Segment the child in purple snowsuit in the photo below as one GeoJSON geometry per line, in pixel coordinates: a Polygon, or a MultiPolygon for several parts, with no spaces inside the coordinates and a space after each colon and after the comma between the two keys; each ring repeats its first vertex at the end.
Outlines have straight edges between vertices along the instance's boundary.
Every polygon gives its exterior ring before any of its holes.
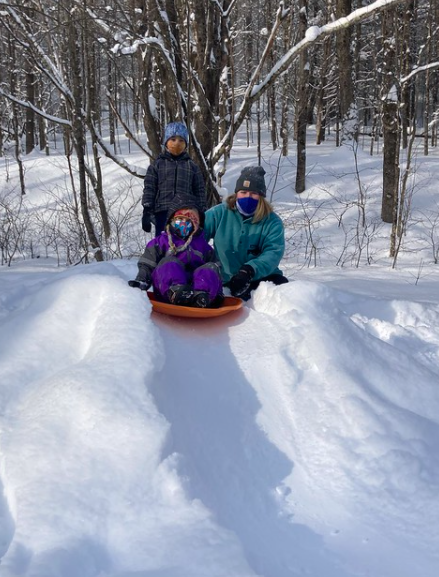
{"type": "Polygon", "coordinates": [[[148,243],[143,254],[138,261],[138,273],[136,279],[128,282],[130,286],[146,290],[152,285],[156,296],[162,301],[181,306],[192,306],[202,308],[220,306],[223,299],[220,266],[215,256],[214,250],[206,241],[203,233],[204,213],[192,196],[177,194],[172,202],[164,231],[148,243]]]}

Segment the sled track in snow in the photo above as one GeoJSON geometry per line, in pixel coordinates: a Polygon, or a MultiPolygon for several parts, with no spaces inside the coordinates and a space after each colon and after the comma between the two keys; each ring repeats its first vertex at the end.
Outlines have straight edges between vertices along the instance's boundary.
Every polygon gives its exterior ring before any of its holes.
{"type": "MultiPolygon", "coordinates": [[[[301,564],[301,551],[294,544],[315,541],[316,548],[321,548],[321,538],[303,526],[292,523],[289,517],[280,515],[277,500],[283,479],[291,473],[292,463],[269,440],[257,421],[260,404],[253,388],[247,380],[230,343],[238,339],[246,339],[249,314],[257,315],[256,311],[245,311],[210,321],[173,319],[159,314],[153,315],[153,321],[160,331],[167,361],[152,390],[157,407],[171,425],[167,451],[180,455],[180,475],[186,480],[190,499],[199,499],[212,513],[217,522],[237,536],[248,562],[256,574],[266,577],[290,577],[296,574],[301,564]],[[210,366],[208,375],[200,367],[210,366]]],[[[263,320],[263,315],[258,315],[261,335],[268,343],[273,326],[263,320]]],[[[309,567],[309,550],[303,560],[309,567]]],[[[345,574],[340,569],[336,577],[341,577],[345,574]]]]}

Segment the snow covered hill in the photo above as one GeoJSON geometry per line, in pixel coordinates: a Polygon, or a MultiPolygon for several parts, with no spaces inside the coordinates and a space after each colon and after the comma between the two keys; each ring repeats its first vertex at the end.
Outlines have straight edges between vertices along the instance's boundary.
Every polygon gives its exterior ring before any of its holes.
{"type": "Polygon", "coordinates": [[[339,282],[308,275],[278,288],[264,282],[241,312],[211,320],[183,320],[152,313],[146,296],[125,284],[136,268],[132,262],[116,261],[61,270],[39,261],[15,266],[0,273],[0,577],[436,577],[439,566],[439,313],[436,276],[418,293],[401,278],[380,297],[381,280],[371,278],[371,269],[339,282]]]}

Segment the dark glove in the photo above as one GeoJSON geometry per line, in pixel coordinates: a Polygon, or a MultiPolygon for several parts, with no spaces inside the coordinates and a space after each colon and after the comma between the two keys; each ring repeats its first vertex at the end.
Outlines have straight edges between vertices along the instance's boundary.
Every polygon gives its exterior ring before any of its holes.
{"type": "Polygon", "coordinates": [[[134,288],[138,288],[141,290],[147,291],[151,287],[152,283],[150,271],[148,269],[142,262],[138,266],[138,273],[135,279],[128,281],[129,286],[134,288]]]}
{"type": "Polygon", "coordinates": [[[241,298],[246,295],[249,290],[251,286],[251,282],[255,274],[254,269],[249,265],[243,265],[235,275],[230,279],[229,283],[230,291],[233,296],[241,298]]]}
{"type": "Polygon", "coordinates": [[[144,208],[143,210],[142,221],[142,227],[143,231],[147,232],[151,232],[152,225],[152,221],[151,214],[148,208],[144,208]]]}
{"type": "Polygon", "coordinates": [[[141,290],[146,291],[150,288],[151,284],[136,280],[132,280],[128,281],[129,286],[134,288],[138,288],[141,290]]]}

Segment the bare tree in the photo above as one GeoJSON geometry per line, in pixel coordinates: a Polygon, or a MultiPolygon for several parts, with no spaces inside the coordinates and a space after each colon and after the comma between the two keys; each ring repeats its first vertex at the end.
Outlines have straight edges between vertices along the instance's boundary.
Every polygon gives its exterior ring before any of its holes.
{"type": "Polygon", "coordinates": [[[399,158],[399,149],[400,139],[398,105],[398,89],[396,77],[397,63],[395,41],[392,35],[397,25],[397,15],[395,10],[390,9],[383,14],[382,23],[383,49],[382,66],[383,70],[382,87],[382,119],[384,144],[383,155],[383,187],[382,210],[381,214],[383,222],[392,223],[396,222],[398,206],[399,158]]]}
{"type": "MultiPolygon", "coordinates": [[[[296,127],[297,149],[297,159],[296,180],[295,189],[296,193],[302,193],[305,189],[306,161],[306,138],[308,115],[308,97],[309,93],[308,88],[309,69],[308,50],[304,49],[299,55],[298,68],[298,86],[296,98],[296,127]]],[[[306,9],[307,4],[306,0],[300,0],[299,5],[299,21],[300,19],[299,32],[300,36],[305,36],[308,23],[306,9]]]]}
{"type": "MultiPolygon", "coordinates": [[[[411,6],[410,0],[379,0],[355,9],[361,3],[347,0],[314,0],[306,3],[309,23],[293,17],[297,6],[293,1],[255,0],[96,0],[61,0],[54,5],[48,0],[17,1],[14,5],[0,0],[3,10],[0,39],[7,48],[7,35],[20,50],[16,52],[18,84],[1,81],[0,94],[8,99],[10,109],[16,108],[16,127],[20,136],[24,125],[29,131],[29,151],[37,129],[31,118],[37,116],[42,143],[48,130],[66,132],[78,155],[80,204],[92,251],[101,259],[100,238],[94,229],[101,226],[107,238],[111,233],[100,169],[100,154],[105,154],[132,175],[142,178],[146,169],[133,166],[123,157],[117,143],[119,128],[126,134],[129,144],[145,152],[145,161],[160,153],[163,128],[168,121],[179,119],[187,122],[191,133],[190,153],[202,168],[208,187],[211,205],[219,200],[215,182],[217,165],[230,154],[237,131],[257,113],[262,123],[269,119],[273,145],[277,147],[277,127],[280,119],[283,155],[288,151],[291,121],[302,128],[298,143],[298,159],[304,161],[306,128],[317,108],[320,140],[335,117],[335,109],[340,111],[346,129],[349,117],[358,123],[358,101],[361,94],[363,122],[374,122],[381,96],[386,95],[382,118],[386,120],[386,147],[389,142],[388,116],[390,88],[373,67],[375,47],[371,41],[380,25],[381,15],[406,5],[411,6]],[[334,46],[338,46],[336,63],[332,63],[330,57],[334,46]],[[302,73],[292,78],[286,73],[294,68],[302,73]],[[110,130],[109,142],[102,135],[103,126],[110,130]],[[99,209],[92,218],[90,208],[96,201],[99,209]],[[336,91],[336,77],[342,90],[336,91]],[[77,55],[69,50],[76,46],[77,55]],[[29,120],[25,125],[23,111],[29,120]]],[[[392,41],[400,63],[402,42],[395,36],[395,29],[385,23],[390,55],[392,41]]],[[[303,190],[306,163],[298,165],[297,191],[303,190]]],[[[4,79],[5,61],[0,59],[0,79],[4,79]]],[[[427,0],[418,0],[417,9],[427,7],[427,0]]],[[[405,46],[411,43],[412,26],[405,46]]],[[[413,102],[413,90],[407,97],[413,102]]]]}

